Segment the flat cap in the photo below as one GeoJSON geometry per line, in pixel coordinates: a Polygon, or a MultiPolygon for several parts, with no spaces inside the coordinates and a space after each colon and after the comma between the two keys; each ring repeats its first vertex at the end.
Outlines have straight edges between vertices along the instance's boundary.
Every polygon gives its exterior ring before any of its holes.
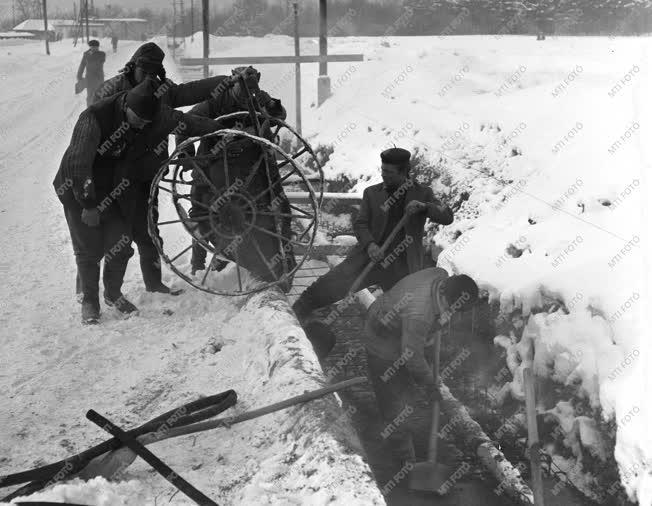
{"type": "Polygon", "coordinates": [[[408,150],[403,149],[394,147],[381,152],[380,156],[383,163],[395,165],[399,166],[403,166],[408,165],[410,160],[411,154],[408,150]]]}

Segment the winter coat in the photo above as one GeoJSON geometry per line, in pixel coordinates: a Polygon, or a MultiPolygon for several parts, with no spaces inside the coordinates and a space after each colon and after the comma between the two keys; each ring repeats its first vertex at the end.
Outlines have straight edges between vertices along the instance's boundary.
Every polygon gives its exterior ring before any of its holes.
{"type": "MultiPolygon", "coordinates": [[[[426,218],[430,218],[434,222],[447,225],[453,222],[452,210],[435,199],[432,189],[422,185],[409,178],[394,194],[405,193],[404,207],[414,200],[427,204],[426,212],[417,213],[408,218],[404,227],[408,268],[410,273],[417,272],[423,268],[423,237],[426,218]]],[[[385,211],[395,198],[385,188],[381,183],[366,188],[363,193],[363,198],[359,213],[353,226],[358,242],[351,254],[365,253],[370,243],[374,242],[380,246],[382,238],[388,234],[387,225],[387,219],[388,213],[385,211]]]]}
{"type": "Polygon", "coordinates": [[[77,80],[80,81],[84,78],[84,70],[86,70],[86,76],[87,88],[92,90],[96,86],[104,81],[104,72],[103,67],[106,57],[105,53],[102,51],[92,51],[89,49],[83,53],[82,61],[80,63],[77,73],[77,80]]]}
{"type": "Polygon", "coordinates": [[[162,142],[167,140],[167,136],[182,123],[191,135],[201,135],[215,130],[218,126],[215,121],[186,114],[163,105],[153,121],[141,130],[133,129],[126,120],[124,103],[127,92],[122,92],[92,105],[81,113],[73,132],[71,141],[63,156],[59,169],[53,183],[57,194],[63,203],[74,197],[83,208],[97,207],[109,197],[118,200],[125,216],[130,217],[132,203],[129,194],[129,187],[136,187],[131,182],[144,180],[143,161],[155,156],[162,142]]]}

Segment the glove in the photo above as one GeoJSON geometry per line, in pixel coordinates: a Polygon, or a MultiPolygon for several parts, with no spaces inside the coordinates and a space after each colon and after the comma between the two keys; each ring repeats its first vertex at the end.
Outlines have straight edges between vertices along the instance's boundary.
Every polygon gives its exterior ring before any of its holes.
{"type": "Polygon", "coordinates": [[[376,244],[377,243],[371,242],[367,248],[367,252],[371,260],[377,263],[382,261],[384,257],[380,247],[376,244]]]}
{"type": "Polygon", "coordinates": [[[405,209],[408,216],[411,216],[418,213],[425,211],[427,207],[426,204],[415,200],[411,200],[408,204],[405,209]]]}
{"type": "Polygon", "coordinates": [[[82,222],[88,226],[93,227],[97,227],[100,223],[100,214],[98,209],[95,207],[88,209],[83,209],[82,211],[81,218],[82,222]]]}

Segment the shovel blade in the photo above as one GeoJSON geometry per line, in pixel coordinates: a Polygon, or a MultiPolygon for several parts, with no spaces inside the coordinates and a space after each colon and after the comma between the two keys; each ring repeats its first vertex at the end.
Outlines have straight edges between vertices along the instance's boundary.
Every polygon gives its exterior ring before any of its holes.
{"type": "Polygon", "coordinates": [[[428,462],[424,462],[415,464],[409,475],[409,488],[412,490],[433,492],[443,496],[448,490],[442,488],[452,474],[451,468],[443,464],[428,462]]]}

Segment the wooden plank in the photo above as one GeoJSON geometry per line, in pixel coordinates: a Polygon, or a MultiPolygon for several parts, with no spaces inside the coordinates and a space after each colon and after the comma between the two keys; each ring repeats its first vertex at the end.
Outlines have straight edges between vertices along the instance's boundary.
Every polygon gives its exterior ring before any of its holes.
{"type": "MultiPolygon", "coordinates": [[[[309,255],[311,259],[326,261],[328,256],[347,256],[354,247],[354,245],[324,244],[326,245],[313,245],[309,255]]],[[[293,249],[295,256],[301,257],[306,253],[307,249],[305,246],[294,245],[293,249]]]]}
{"type": "MultiPolygon", "coordinates": [[[[352,203],[360,203],[362,200],[362,195],[355,193],[337,193],[323,192],[323,201],[332,200],[348,201],[352,203]]],[[[311,198],[309,192],[287,192],[286,190],[285,194],[292,203],[301,203],[310,202],[311,198]]]]}
{"type": "Polygon", "coordinates": [[[325,61],[332,62],[341,62],[364,61],[364,54],[341,54],[325,56],[316,55],[286,56],[259,56],[247,57],[239,56],[227,57],[195,58],[180,58],[180,65],[188,66],[205,65],[228,65],[241,64],[245,65],[252,64],[270,64],[293,63],[313,63],[325,61]]]}
{"type": "Polygon", "coordinates": [[[527,423],[528,425],[528,446],[531,465],[532,479],[532,490],[534,494],[534,502],[535,506],[544,506],[544,502],[542,472],[539,451],[540,444],[539,440],[536,416],[536,409],[534,379],[531,368],[527,367],[523,371],[524,384],[525,388],[527,423]]]}

